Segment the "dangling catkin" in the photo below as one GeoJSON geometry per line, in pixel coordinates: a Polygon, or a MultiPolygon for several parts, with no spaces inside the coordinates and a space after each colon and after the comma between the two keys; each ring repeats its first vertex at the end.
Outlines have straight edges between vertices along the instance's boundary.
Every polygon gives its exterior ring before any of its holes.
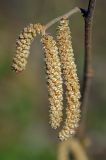
{"type": "Polygon", "coordinates": [[[62,84],[61,71],[61,66],[60,61],[58,55],[58,48],[57,48],[55,40],[53,40],[53,37],[47,34],[46,34],[42,36],[42,40],[41,40],[43,45],[45,61],[46,65],[47,80],[48,84],[49,99],[50,107],[50,121],[51,127],[55,129],[60,126],[60,121],[61,123],[62,118],[63,100],[62,94],[63,94],[62,84]]]}
{"type": "Polygon", "coordinates": [[[36,35],[37,32],[39,35],[42,30],[42,25],[40,24],[30,24],[28,27],[24,28],[24,29],[20,35],[19,34],[19,38],[16,43],[16,54],[13,59],[12,69],[16,72],[20,72],[24,70],[26,66],[27,62],[27,60],[29,53],[30,46],[32,41],[36,35]]]}
{"type": "Polygon", "coordinates": [[[72,46],[71,38],[70,33],[69,23],[67,19],[63,18],[64,19],[61,19],[60,23],[57,29],[57,39],[59,51],[60,60],[62,65],[63,72],[63,76],[65,81],[66,89],[66,98],[67,102],[66,115],[66,119],[62,130],[60,131],[59,136],[60,140],[62,140],[62,141],[67,139],[75,134],[75,131],[78,126],[78,124],[80,116],[80,101],[79,103],[80,95],[80,88],[78,80],[76,67],[74,57],[72,46]]]}

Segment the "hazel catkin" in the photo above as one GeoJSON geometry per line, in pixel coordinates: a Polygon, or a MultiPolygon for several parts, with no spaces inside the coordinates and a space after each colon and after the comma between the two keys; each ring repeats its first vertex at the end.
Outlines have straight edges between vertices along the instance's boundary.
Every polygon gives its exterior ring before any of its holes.
{"type": "Polygon", "coordinates": [[[13,59],[12,69],[16,72],[20,72],[24,70],[26,66],[27,62],[27,59],[29,55],[29,51],[32,40],[33,40],[37,33],[38,33],[39,35],[42,30],[42,25],[40,24],[30,24],[30,25],[23,29],[22,33],[20,34],[18,39],[16,43],[16,53],[13,59]]]}
{"type": "Polygon", "coordinates": [[[65,81],[66,89],[66,99],[67,103],[66,112],[66,117],[63,128],[62,129],[59,134],[59,137],[62,141],[67,139],[75,134],[75,131],[78,126],[78,124],[80,116],[80,101],[79,103],[80,95],[80,88],[78,79],[76,66],[74,58],[74,55],[72,47],[71,36],[70,29],[68,25],[70,25],[67,23],[69,23],[67,19],[64,18],[60,20],[60,23],[57,29],[57,40],[59,51],[60,60],[62,65],[64,81],[65,81]]]}
{"type": "Polygon", "coordinates": [[[60,123],[62,119],[63,100],[63,95],[62,97],[63,92],[62,85],[61,70],[61,66],[58,54],[58,49],[56,45],[56,43],[52,36],[46,34],[42,36],[42,40],[41,40],[43,45],[45,61],[46,65],[47,80],[48,84],[49,99],[50,107],[50,121],[51,127],[55,129],[60,126],[60,123]]]}

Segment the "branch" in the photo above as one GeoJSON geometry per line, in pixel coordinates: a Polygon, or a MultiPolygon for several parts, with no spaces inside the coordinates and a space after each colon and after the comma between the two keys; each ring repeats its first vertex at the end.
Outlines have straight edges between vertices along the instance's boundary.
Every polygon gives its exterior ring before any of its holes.
{"type": "Polygon", "coordinates": [[[92,61],[92,54],[91,50],[92,46],[92,28],[93,20],[94,10],[95,8],[96,0],[89,0],[89,3],[87,11],[86,10],[82,10],[83,15],[85,22],[85,49],[84,66],[83,83],[82,88],[82,92],[81,105],[82,115],[81,124],[79,130],[79,135],[80,139],[81,137],[83,138],[85,134],[85,126],[87,114],[88,107],[87,106],[88,97],[91,83],[92,75],[93,77],[92,61]]]}

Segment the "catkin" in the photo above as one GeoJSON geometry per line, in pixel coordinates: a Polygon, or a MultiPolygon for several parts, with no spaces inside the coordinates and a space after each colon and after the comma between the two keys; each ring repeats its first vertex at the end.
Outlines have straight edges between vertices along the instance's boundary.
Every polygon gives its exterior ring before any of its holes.
{"type": "Polygon", "coordinates": [[[29,51],[32,40],[33,40],[37,33],[40,34],[40,31],[41,33],[43,27],[42,26],[41,24],[30,24],[30,25],[23,29],[22,33],[20,34],[18,39],[16,43],[16,54],[13,59],[12,69],[16,72],[20,72],[24,70],[25,68],[27,63],[27,59],[29,55],[29,51]]]}
{"type": "Polygon", "coordinates": [[[72,46],[70,29],[68,25],[70,25],[67,23],[69,23],[67,19],[63,18],[64,19],[61,19],[60,23],[57,29],[57,39],[59,51],[60,59],[62,66],[63,72],[63,76],[65,81],[66,89],[66,98],[67,102],[66,113],[66,119],[64,125],[62,129],[59,133],[59,137],[61,141],[66,140],[70,137],[72,137],[75,133],[75,131],[78,126],[78,124],[80,116],[80,101],[79,103],[80,95],[80,88],[78,79],[77,75],[77,71],[75,62],[74,57],[72,46]]]}
{"type": "Polygon", "coordinates": [[[48,84],[49,99],[50,107],[50,121],[51,127],[55,129],[60,126],[60,123],[62,119],[63,100],[62,94],[63,94],[62,84],[61,71],[61,67],[60,60],[58,54],[58,49],[56,45],[56,43],[52,36],[46,34],[42,36],[42,40],[41,40],[43,45],[45,61],[46,65],[47,80],[48,84]]]}

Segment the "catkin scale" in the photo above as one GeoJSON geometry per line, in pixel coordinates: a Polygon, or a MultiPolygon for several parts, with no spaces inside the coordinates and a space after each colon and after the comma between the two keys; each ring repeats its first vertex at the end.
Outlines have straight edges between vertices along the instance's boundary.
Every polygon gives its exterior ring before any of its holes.
{"type": "Polygon", "coordinates": [[[60,20],[60,23],[57,29],[57,40],[59,52],[60,60],[62,65],[63,75],[65,81],[66,89],[66,98],[67,102],[66,113],[66,117],[63,128],[62,129],[59,133],[59,137],[61,141],[66,140],[70,137],[72,137],[75,133],[76,128],[78,127],[78,123],[80,118],[80,101],[79,103],[80,95],[80,88],[77,75],[77,71],[75,62],[74,57],[72,46],[70,29],[68,25],[68,20],[64,18],[60,20]]]}
{"type": "Polygon", "coordinates": [[[55,40],[53,40],[53,37],[47,34],[46,34],[42,36],[42,40],[41,40],[43,45],[44,53],[44,57],[46,65],[46,70],[48,86],[49,100],[50,105],[50,109],[49,111],[50,113],[49,118],[50,116],[50,121],[51,127],[55,129],[60,126],[60,123],[62,119],[63,100],[63,95],[62,97],[63,92],[62,85],[61,70],[61,66],[58,54],[58,48],[57,48],[55,40]]]}
{"type": "Polygon", "coordinates": [[[16,53],[13,59],[12,69],[16,72],[20,72],[24,70],[26,66],[27,62],[27,59],[29,55],[29,51],[32,40],[33,40],[37,33],[40,34],[42,32],[42,28],[43,28],[41,24],[30,24],[29,26],[24,28],[22,32],[19,36],[18,40],[16,42],[16,53]]]}

